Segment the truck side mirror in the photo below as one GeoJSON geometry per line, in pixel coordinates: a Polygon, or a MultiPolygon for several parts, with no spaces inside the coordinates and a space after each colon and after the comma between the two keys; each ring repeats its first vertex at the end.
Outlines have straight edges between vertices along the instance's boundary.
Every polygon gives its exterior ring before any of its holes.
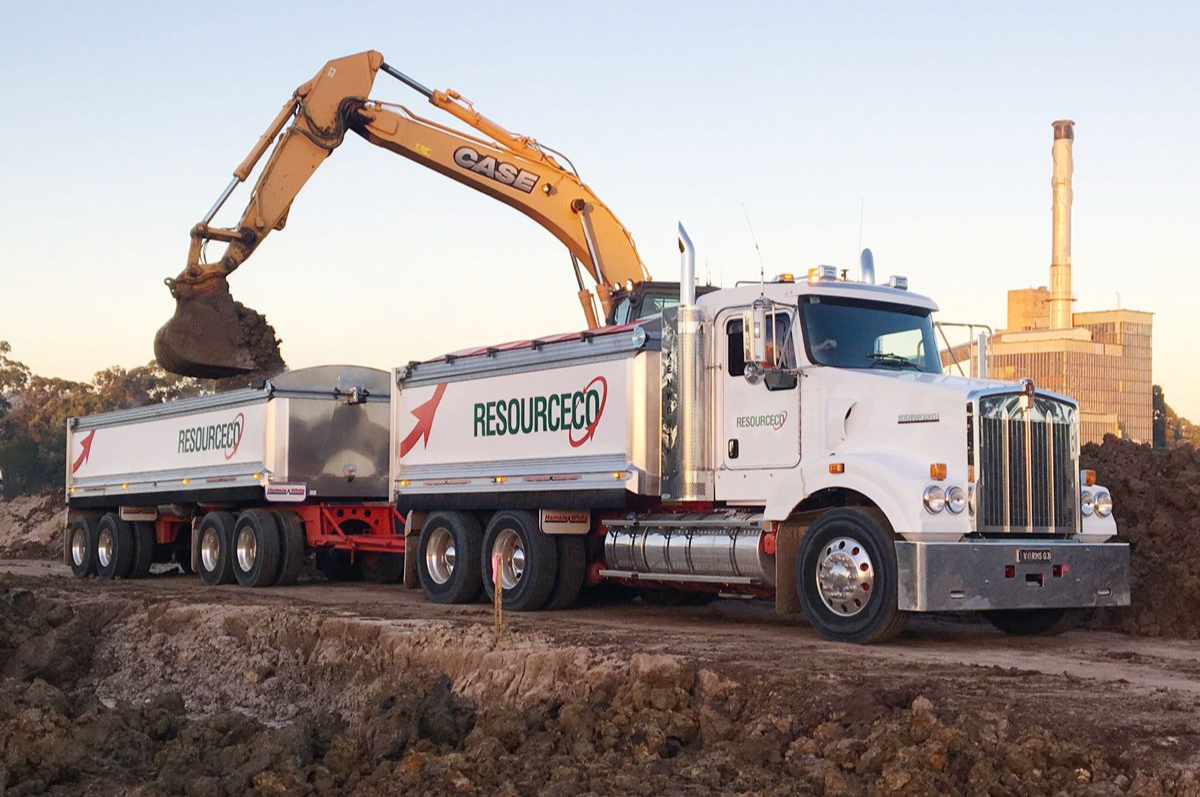
{"type": "Polygon", "coordinates": [[[792,390],[797,387],[798,381],[795,372],[781,369],[773,369],[766,371],[763,375],[763,381],[767,389],[771,391],[792,390]]]}
{"type": "Polygon", "coordinates": [[[766,308],[762,305],[756,305],[751,309],[743,312],[743,332],[744,362],[761,364],[766,362],[766,308]]]}

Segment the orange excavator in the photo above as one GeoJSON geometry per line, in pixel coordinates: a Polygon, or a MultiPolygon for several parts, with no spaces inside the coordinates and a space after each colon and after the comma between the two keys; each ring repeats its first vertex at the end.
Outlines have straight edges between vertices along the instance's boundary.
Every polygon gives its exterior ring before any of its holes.
{"type": "Polygon", "coordinates": [[[186,268],[166,283],[177,302],[174,315],[155,335],[155,353],[159,363],[170,372],[188,376],[219,378],[282,369],[274,332],[260,315],[233,301],[227,279],[274,230],[283,230],[292,202],[316,169],[342,143],[348,131],[514,207],[544,227],[567,247],[578,284],[578,294],[588,327],[624,322],[658,312],[678,296],[678,283],[652,283],[627,229],[581,179],[567,158],[527,136],[515,134],[477,112],[471,102],[453,90],[431,90],[387,64],[379,52],[369,51],[328,62],[315,77],[298,88],[233,174],[233,178],[201,222],[193,227],[186,268]],[[404,106],[367,98],[376,75],[381,70],[423,95],[429,102],[479,132],[480,138],[419,116],[404,106]],[[239,183],[244,182],[273,144],[273,149],[236,228],[213,227],[211,221],[239,183]],[[204,253],[210,240],[227,244],[220,259],[207,260],[204,253]],[[585,285],[584,270],[594,285],[594,292],[585,285]]]}

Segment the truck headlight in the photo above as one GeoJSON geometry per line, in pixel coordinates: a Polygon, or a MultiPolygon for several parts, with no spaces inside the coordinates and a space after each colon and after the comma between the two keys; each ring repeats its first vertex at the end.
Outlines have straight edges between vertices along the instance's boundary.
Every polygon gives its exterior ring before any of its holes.
{"type": "Polygon", "coordinates": [[[1087,517],[1092,515],[1095,507],[1095,501],[1092,493],[1082,490],[1080,498],[1080,509],[1083,516],[1087,517]]]}
{"type": "Polygon", "coordinates": [[[962,488],[957,486],[952,486],[946,493],[946,507],[952,514],[960,514],[966,506],[967,500],[966,495],[962,488]]]}
{"type": "Polygon", "coordinates": [[[925,490],[923,496],[923,501],[926,508],[930,513],[935,514],[939,513],[946,507],[946,495],[942,488],[936,485],[930,485],[925,490]]]}
{"type": "Polygon", "coordinates": [[[1112,514],[1113,506],[1113,502],[1111,496],[1107,491],[1101,490],[1096,493],[1094,499],[1094,508],[1097,516],[1107,518],[1112,514]]]}

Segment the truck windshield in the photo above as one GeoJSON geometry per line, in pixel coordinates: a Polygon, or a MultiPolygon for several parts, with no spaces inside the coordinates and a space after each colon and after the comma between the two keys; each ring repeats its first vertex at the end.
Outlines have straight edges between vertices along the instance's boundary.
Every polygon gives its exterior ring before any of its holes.
{"type": "Polygon", "coordinates": [[[905,305],[834,297],[807,296],[800,299],[800,307],[806,347],[809,358],[814,363],[845,368],[913,370],[931,373],[942,373],[930,311],[905,305]]]}

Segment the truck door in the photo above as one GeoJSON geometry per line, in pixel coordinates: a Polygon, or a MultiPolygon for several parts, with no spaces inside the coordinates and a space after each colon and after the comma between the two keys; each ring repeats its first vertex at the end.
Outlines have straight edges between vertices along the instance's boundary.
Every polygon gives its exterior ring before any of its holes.
{"type": "MultiPolygon", "coordinates": [[[[730,498],[761,498],[761,486],[749,474],[728,472],[794,467],[799,463],[800,447],[799,389],[770,391],[761,378],[747,379],[743,343],[743,322],[741,311],[729,311],[718,318],[717,332],[718,357],[720,369],[717,379],[721,396],[721,417],[716,425],[721,429],[718,480],[738,492],[737,496],[726,494],[730,498]],[[750,491],[745,495],[735,486],[743,482],[750,491]],[[721,479],[722,470],[733,478],[721,479]]],[[[796,354],[792,331],[795,319],[794,311],[780,308],[767,315],[767,339],[775,344],[769,347],[770,355],[784,368],[796,368],[796,354]]]]}

